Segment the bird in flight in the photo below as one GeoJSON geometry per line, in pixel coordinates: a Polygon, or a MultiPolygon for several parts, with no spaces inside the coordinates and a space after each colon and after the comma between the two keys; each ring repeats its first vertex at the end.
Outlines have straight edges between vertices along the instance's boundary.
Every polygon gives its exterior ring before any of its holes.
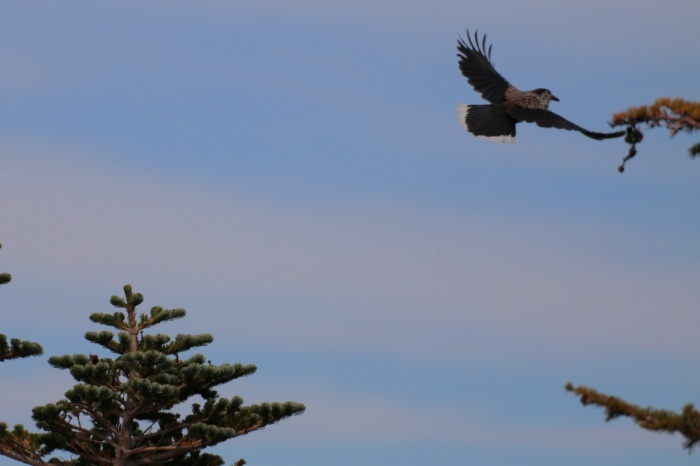
{"type": "Polygon", "coordinates": [[[460,38],[457,45],[460,70],[472,86],[491,105],[475,105],[459,104],[456,110],[459,121],[467,131],[476,136],[499,142],[515,142],[516,130],[516,123],[523,122],[534,123],[541,127],[579,131],[590,138],[598,140],[620,137],[624,135],[624,131],[609,133],[591,132],[548,110],[550,101],[560,101],[548,89],[540,88],[524,92],[517,89],[497,72],[491,60],[492,44],[486,49],[486,35],[479,41],[478,32],[474,33],[473,41],[467,29],[467,42],[460,38]]]}

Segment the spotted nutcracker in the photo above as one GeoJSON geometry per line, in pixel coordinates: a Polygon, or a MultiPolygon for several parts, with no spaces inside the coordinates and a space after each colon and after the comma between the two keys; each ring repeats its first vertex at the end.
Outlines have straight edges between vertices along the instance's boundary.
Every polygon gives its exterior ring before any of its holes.
{"type": "Polygon", "coordinates": [[[516,123],[524,121],[535,123],[540,127],[576,130],[593,139],[600,140],[623,136],[626,132],[603,133],[591,132],[548,110],[549,101],[560,101],[548,89],[540,88],[524,92],[514,87],[496,71],[491,60],[492,44],[486,49],[486,34],[479,43],[478,33],[474,32],[474,42],[467,29],[468,46],[460,37],[458,45],[459,68],[468,81],[491,105],[473,105],[459,104],[456,109],[459,120],[466,130],[476,136],[499,142],[515,142],[516,123]]]}

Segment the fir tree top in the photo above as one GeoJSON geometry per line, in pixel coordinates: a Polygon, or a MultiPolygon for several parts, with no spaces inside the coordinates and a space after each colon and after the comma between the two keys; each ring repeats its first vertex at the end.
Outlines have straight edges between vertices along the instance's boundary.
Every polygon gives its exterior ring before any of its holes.
{"type": "Polygon", "coordinates": [[[182,360],[179,354],[214,341],[211,335],[177,335],[173,341],[165,334],[145,334],[144,330],[163,322],[185,317],[183,309],[165,310],[158,307],[152,308],[150,314],[137,315],[136,309],[143,301],[143,296],[125,285],[124,298],[113,296],[111,304],[126,311],[112,314],[91,314],[90,320],[121,330],[117,336],[108,331],[86,333],[86,339],[103,347],[117,355],[114,359],[93,354],[54,356],[48,360],[56,368],[68,370],[78,383],[65,393],[65,399],[33,409],[33,418],[42,433],[30,433],[20,424],[10,431],[5,423],[0,423],[0,454],[31,465],[65,464],[80,465],[130,465],[155,464],[211,466],[224,464],[221,457],[201,452],[204,448],[258,430],[283,419],[304,412],[304,405],[296,402],[264,403],[245,406],[241,397],[221,398],[213,388],[256,371],[255,365],[233,364],[214,365],[199,353],[182,360]],[[190,403],[190,414],[180,414],[169,410],[196,395],[200,396],[204,403],[190,403]],[[73,455],[67,460],[53,454],[61,452],[73,455]]]}

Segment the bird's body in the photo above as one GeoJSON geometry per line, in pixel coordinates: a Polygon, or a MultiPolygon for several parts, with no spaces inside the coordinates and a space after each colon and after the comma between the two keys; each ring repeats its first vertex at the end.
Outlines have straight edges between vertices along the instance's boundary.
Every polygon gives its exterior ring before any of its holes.
{"type": "Polygon", "coordinates": [[[536,109],[542,109],[547,110],[550,101],[553,100],[558,101],[559,99],[553,96],[549,90],[545,89],[538,89],[527,92],[523,92],[510,85],[505,92],[505,101],[523,108],[536,109]]]}
{"type": "Polygon", "coordinates": [[[540,88],[529,91],[521,91],[514,87],[496,71],[491,60],[491,46],[486,50],[486,35],[480,43],[476,32],[473,41],[467,30],[468,45],[461,38],[458,42],[459,68],[468,81],[490,104],[484,105],[472,105],[460,104],[457,108],[458,119],[465,129],[476,136],[502,142],[514,142],[516,134],[516,122],[535,122],[538,126],[578,131],[591,138],[599,140],[623,136],[625,132],[605,133],[591,132],[575,124],[552,112],[548,109],[550,101],[559,101],[548,89],[540,88]]]}

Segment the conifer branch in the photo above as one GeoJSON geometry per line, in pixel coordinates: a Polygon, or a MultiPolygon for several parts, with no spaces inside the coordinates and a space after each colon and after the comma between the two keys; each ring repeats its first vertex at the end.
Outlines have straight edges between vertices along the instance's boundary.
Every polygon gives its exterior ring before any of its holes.
{"type": "MultiPolygon", "coordinates": [[[[11,274],[7,273],[0,273],[0,285],[5,284],[10,282],[12,278],[11,274]]],[[[2,244],[0,244],[0,249],[2,248],[2,244]]]]}
{"type": "Polygon", "coordinates": [[[37,343],[28,341],[24,341],[14,338],[10,339],[10,343],[8,344],[6,335],[0,334],[0,362],[12,359],[24,358],[32,356],[43,354],[43,348],[37,343]]]}
{"type": "Polygon", "coordinates": [[[629,417],[639,426],[647,430],[658,432],[664,432],[672,434],[679,433],[686,438],[682,446],[691,451],[700,440],[700,414],[692,404],[685,405],[680,413],[667,410],[656,409],[649,406],[643,407],[629,403],[618,397],[602,394],[589,387],[575,386],[570,382],[565,385],[566,390],[574,393],[583,405],[594,405],[604,408],[606,422],[619,417],[629,417]]]}
{"type": "MultiPolygon", "coordinates": [[[[10,339],[10,344],[8,344],[6,335],[0,333],[0,362],[12,359],[24,358],[32,356],[43,354],[43,349],[38,343],[20,340],[15,338],[10,339]]],[[[0,285],[8,283],[13,279],[10,273],[0,273],[0,285]]],[[[0,243],[0,249],[3,247],[0,243]]]]}
{"type": "MultiPolygon", "coordinates": [[[[692,132],[700,130],[700,102],[679,99],[659,98],[651,106],[632,107],[624,112],[613,114],[611,126],[621,126],[626,127],[627,134],[625,141],[630,145],[630,149],[618,170],[623,173],[625,163],[637,154],[636,144],[642,141],[644,135],[638,126],[645,125],[650,128],[659,127],[666,127],[669,131],[672,138],[681,131],[692,132]]],[[[692,158],[700,155],[700,143],[694,145],[689,149],[689,153],[692,158]]]]}
{"type": "MultiPolygon", "coordinates": [[[[303,404],[293,402],[260,404],[245,406],[241,397],[220,398],[214,387],[254,373],[257,368],[251,364],[230,364],[214,365],[199,353],[184,359],[181,354],[195,347],[207,345],[213,341],[211,335],[177,335],[173,341],[165,334],[146,335],[144,329],[185,316],[183,309],[165,310],[159,307],[152,308],[150,314],[137,314],[137,306],[143,302],[143,296],[125,285],[123,297],[112,296],[110,303],[126,311],[112,314],[96,313],[89,316],[93,322],[121,329],[116,338],[112,332],[86,332],[85,339],[119,355],[113,360],[96,354],[52,356],[48,361],[53,367],[69,371],[77,383],[65,393],[65,399],[33,409],[33,420],[44,433],[31,434],[19,425],[12,433],[0,422],[0,455],[35,466],[53,464],[88,464],[118,466],[164,463],[210,466],[224,464],[218,455],[202,454],[202,449],[257,430],[306,411],[303,404]],[[193,403],[191,414],[182,417],[168,410],[196,395],[205,399],[203,406],[193,403]],[[57,456],[48,458],[53,452],[74,455],[75,459],[66,461],[57,456]],[[147,425],[142,432],[140,424],[144,421],[147,425]]],[[[242,466],[246,461],[240,460],[235,464],[242,466]]]]}

